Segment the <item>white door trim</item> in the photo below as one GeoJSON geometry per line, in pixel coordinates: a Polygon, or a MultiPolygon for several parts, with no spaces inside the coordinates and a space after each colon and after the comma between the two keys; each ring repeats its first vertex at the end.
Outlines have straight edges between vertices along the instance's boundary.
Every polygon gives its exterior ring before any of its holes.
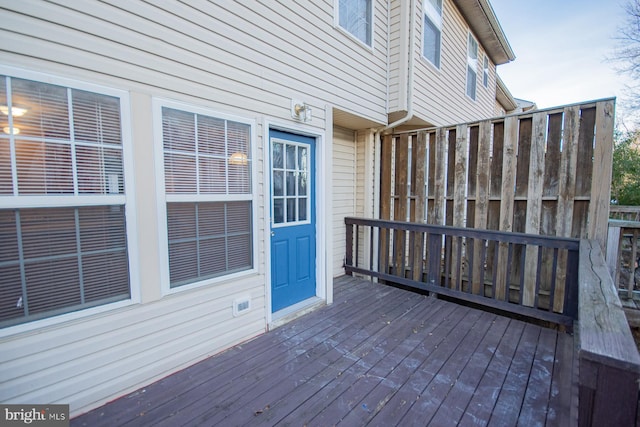
{"type": "Polygon", "coordinates": [[[270,204],[269,200],[270,170],[270,144],[269,135],[271,128],[315,138],[316,142],[316,166],[315,170],[316,190],[316,296],[328,303],[332,302],[333,293],[329,260],[331,260],[332,244],[331,221],[332,217],[331,198],[331,145],[324,130],[303,124],[271,118],[264,118],[262,129],[263,174],[264,180],[262,184],[264,228],[263,234],[265,279],[265,314],[269,330],[273,325],[273,317],[271,311],[271,291],[270,204]]]}

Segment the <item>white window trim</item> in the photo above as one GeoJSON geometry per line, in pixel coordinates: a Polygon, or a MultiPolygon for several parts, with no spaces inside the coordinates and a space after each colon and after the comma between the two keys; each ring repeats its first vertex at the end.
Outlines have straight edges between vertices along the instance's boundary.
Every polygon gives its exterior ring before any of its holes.
{"type": "MultiPolygon", "coordinates": [[[[183,102],[161,98],[152,98],[154,137],[154,158],[156,173],[158,234],[161,289],[162,295],[169,295],[236,279],[256,274],[259,270],[258,245],[258,211],[256,153],[256,124],[255,120],[219,112],[214,110],[183,102]],[[234,195],[232,200],[250,200],[252,204],[252,253],[253,267],[247,270],[223,275],[171,288],[170,283],[168,239],[167,206],[168,201],[165,186],[163,130],[162,126],[162,107],[172,108],[183,111],[241,123],[249,125],[251,129],[251,194],[243,195],[234,195]]],[[[170,195],[170,201],[175,202],[186,201],[190,202],[199,201],[229,201],[229,195],[170,195]]]]}
{"type": "MultiPolygon", "coordinates": [[[[439,56],[438,61],[438,65],[434,64],[429,58],[425,56],[424,35],[425,29],[423,28],[422,44],[421,53],[422,58],[428,62],[431,66],[438,70],[442,69],[441,68],[442,60],[442,25],[444,9],[444,0],[443,1],[443,9],[440,14],[433,6],[429,0],[423,0],[423,15],[433,23],[436,27],[440,33],[438,51],[439,56]]],[[[424,27],[424,19],[423,21],[423,27],[424,27]]]]}
{"type": "Polygon", "coordinates": [[[107,197],[110,204],[120,204],[125,206],[125,216],[129,274],[130,299],[115,302],[19,324],[0,329],[0,338],[48,327],[75,320],[85,318],[135,304],[140,303],[139,258],[136,223],[136,218],[134,168],[130,103],[129,92],[122,90],[57,76],[0,64],[0,74],[20,79],[25,79],[81,90],[117,97],[120,101],[120,105],[124,177],[124,195],[85,196],[79,195],[57,196],[0,196],[0,203],[3,208],[68,207],[98,205],[104,205],[107,197]]]}
{"type": "Polygon", "coordinates": [[[371,43],[370,45],[361,40],[346,29],[340,25],[339,18],[339,4],[340,0],[334,0],[334,28],[336,29],[357,43],[364,48],[372,52],[374,51],[375,37],[375,20],[374,22],[375,14],[375,0],[372,0],[370,18],[371,26],[370,33],[371,43]]]}
{"type": "Polygon", "coordinates": [[[483,86],[488,89],[489,82],[490,68],[488,55],[487,57],[486,53],[485,53],[483,61],[483,86]]]}

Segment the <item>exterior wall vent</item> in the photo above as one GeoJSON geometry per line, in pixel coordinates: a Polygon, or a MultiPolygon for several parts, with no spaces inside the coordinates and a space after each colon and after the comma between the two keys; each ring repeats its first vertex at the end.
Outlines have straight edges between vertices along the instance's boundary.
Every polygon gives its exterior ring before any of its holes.
{"type": "Polygon", "coordinates": [[[233,316],[236,317],[250,311],[251,307],[251,301],[250,297],[246,296],[234,300],[233,307],[233,316]]]}

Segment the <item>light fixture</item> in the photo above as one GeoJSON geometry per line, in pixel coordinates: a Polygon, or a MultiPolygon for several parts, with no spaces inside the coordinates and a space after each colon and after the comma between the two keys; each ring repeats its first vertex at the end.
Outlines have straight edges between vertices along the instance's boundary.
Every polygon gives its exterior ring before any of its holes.
{"type": "MultiPolygon", "coordinates": [[[[24,115],[28,110],[25,108],[18,107],[12,106],[11,109],[12,116],[16,117],[20,117],[24,115]]],[[[8,116],[9,114],[9,107],[6,105],[0,105],[0,110],[3,114],[8,116]]]]}
{"type": "Polygon", "coordinates": [[[13,135],[17,135],[20,133],[20,129],[16,127],[14,127],[12,128],[7,126],[3,128],[3,132],[10,135],[13,134],[13,135]]]}
{"type": "Polygon", "coordinates": [[[291,104],[291,112],[292,118],[304,121],[305,122],[310,122],[312,119],[312,109],[309,105],[304,102],[292,99],[291,104]]]}
{"type": "Polygon", "coordinates": [[[248,158],[246,154],[241,152],[235,152],[229,157],[228,162],[231,165],[235,165],[246,166],[248,163],[248,158]]]}

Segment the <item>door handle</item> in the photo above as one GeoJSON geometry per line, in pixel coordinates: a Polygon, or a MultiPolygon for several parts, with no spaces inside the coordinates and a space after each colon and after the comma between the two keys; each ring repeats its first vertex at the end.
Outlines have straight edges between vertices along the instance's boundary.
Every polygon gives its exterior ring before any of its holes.
{"type": "Polygon", "coordinates": [[[274,237],[275,236],[275,232],[273,231],[271,231],[271,237],[274,237]]]}

